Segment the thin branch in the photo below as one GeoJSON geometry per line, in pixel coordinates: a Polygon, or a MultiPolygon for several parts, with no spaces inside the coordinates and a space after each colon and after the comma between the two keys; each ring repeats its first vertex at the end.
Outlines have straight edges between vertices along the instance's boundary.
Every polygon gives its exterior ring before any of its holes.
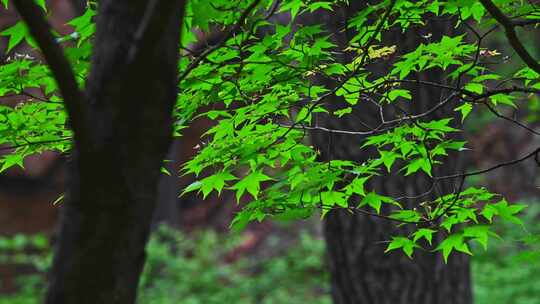
{"type": "Polygon", "coordinates": [[[272,4],[271,5],[270,9],[265,15],[263,19],[263,20],[267,20],[269,19],[276,13],[277,9],[281,3],[281,0],[274,0],[272,4]]]}
{"type": "Polygon", "coordinates": [[[412,221],[403,220],[391,217],[386,215],[370,212],[359,207],[350,206],[346,207],[332,207],[321,205],[317,207],[324,211],[342,210],[344,209],[354,213],[355,212],[359,213],[366,216],[375,217],[390,221],[396,222],[404,224],[412,224],[416,225],[430,222],[428,220],[412,221]]]}
{"type": "MultiPolygon", "coordinates": [[[[455,195],[453,200],[444,210],[443,208],[443,212],[438,215],[433,219],[431,220],[434,224],[435,223],[440,220],[440,218],[448,213],[458,202],[467,176],[463,175],[461,177],[461,181],[459,185],[459,188],[455,191],[455,195]]],[[[440,196],[441,200],[443,200],[443,196],[440,196]]]]}
{"type": "Polygon", "coordinates": [[[536,135],[540,136],[540,132],[538,132],[524,124],[517,120],[506,116],[501,114],[487,102],[484,102],[483,105],[487,107],[490,112],[495,115],[495,116],[514,124],[522,128],[535,135],[536,135]]]}
{"type": "Polygon", "coordinates": [[[194,69],[199,65],[199,63],[212,53],[221,47],[240,30],[242,25],[245,21],[249,15],[262,0],[255,0],[244,10],[239,19],[236,23],[232,28],[228,30],[221,40],[216,44],[210,47],[203,52],[195,59],[190,64],[179,77],[179,82],[185,79],[190,73],[194,69]]]}
{"type": "Polygon", "coordinates": [[[65,106],[70,118],[70,124],[74,131],[75,143],[83,145],[88,144],[90,139],[89,134],[89,127],[87,117],[88,114],[85,108],[85,99],[84,95],[79,88],[73,71],[61,48],[57,43],[55,38],[50,31],[51,27],[46,19],[42,9],[33,1],[27,0],[14,0],[13,2],[21,17],[28,26],[30,32],[36,41],[42,52],[53,74],[65,103],[65,106]]]}
{"type": "Polygon", "coordinates": [[[359,66],[363,66],[365,62],[366,58],[367,60],[369,56],[369,48],[376,42],[377,36],[382,30],[385,24],[388,20],[396,4],[397,0],[391,0],[387,8],[385,13],[382,17],[381,20],[375,29],[372,35],[363,47],[363,56],[360,61],[359,66]]]}
{"type": "Polygon", "coordinates": [[[506,36],[509,42],[518,55],[525,63],[529,67],[538,73],[540,73],[540,63],[535,59],[531,55],[526,49],[517,36],[515,28],[519,23],[513,23],[511,19],[504,14],[491,0],[480,0],[480,1],[484,7],[498,23],[502,25],[504,28],[506,36]]]}
{"type": "Polygon", "coordinates": [[[534,157],[536,158],[540,151],[540,146],[538,148],[519,158],[509,161],[500,163],[488,168],[476,171],[469,172],[460,174],[448,175],[446,176],[434,177],[435,180],[439,180],[452,179],[461,177],[465,177],[483,174],[503,167],[515,165],[528,159],[534,157]]]}
{"type": "MultiPolygon", "coordinates": [[[[369,47],[374,43],[377,35],[383,29],[384,25],[389,17],[397,1],[398,0],[392,0],[389,4],[385,13],[373,33],[373,34],[367,42],[363,49],[364,50],[364,54],[359,63],[357,67],[347,76],[331,90],[314,100],[308,110],[305,116],[289,126],[290,128],[283,134],[279,137],[272,143],[268,147],[283,139],[287,136],[289,132],[296,128],[299,124],[303,124],[304,121],[312,114],[316,107],[324,101],[328,97],[333,95],[341,88],[346,84],[348,80],[355,76],[359,68],[363,66],[365,61],[367,57],[369,47]]],[[[328,132],[334,132],[330,129],[324,130],[328,132]]],[[[313,127],[318,129],[318,126],[313,127]]],[[[300,128],[305,129],[305,126],[300,128]]]]}
{"type": "Polygon", "coordinates": [[[469,91],[464,90],[463,93],[467,95],[471,96],[476,100],[482,99],[493,96],[499,94],[522,93],[540,94],[540,89],[522,87],[512,86],[513,87],[497,89],[486,91],[485,93],[477,95],[469,91]]]}
{"type": "Polygon", "coordinates": [[[45,144],[58,143],[60,142],[72,140],[72,138],[70,137],[63,137],[65,138],[61,138],[53,140],[47,140],[31,142],[27,142],[23,144],[19,144],[1,147],[0,146],[0,151],[4,151],[9,150],[20,148],[34,145],[45,144]]]}
{"type": "Polygon", "coordinates": [[[512,25],[516,27],[522,27],[532,25],[536,25],[540,24],[540,20],[534,19],[530,20],[514,20],[512,21],[512,25]]]}
{"type": "Polygon", "coordinates": [[[379,86],[388,83],[411,83],[429,86],[448,90],[457,92],[470,97],[474,100],[484,99],[492,96],[500,94],[523,93],[540,94],[540,89],[523,87],[515,86],[505,88],[495,89],[489,90],[484,93],[480,94],[475,93],[469,90],[463,89],[458,87],[450,86],[439,83],[427,81],[419,80],[411,80],[405,79],[401,80],[395,79],[389,79],[379,85],[379,86]]]}

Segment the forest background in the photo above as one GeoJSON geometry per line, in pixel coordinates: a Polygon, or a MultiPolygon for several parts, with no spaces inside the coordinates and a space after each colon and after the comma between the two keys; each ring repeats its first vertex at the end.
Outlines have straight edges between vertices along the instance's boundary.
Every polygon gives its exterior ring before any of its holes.
{"type": "MultiPolygon", "coordinates": [[[[174,134],[184,134],[173,143],[163,164],[154,216],[146,220],[153,233],[137,296],[140,303],[212,302],[291,303],[306,301],[353,303],[368,296],[385,303],[380,286],[394,286],[396,298],[416,297],[417,301],[468,303],[472,287],[475,303],[539,303],[535,278],[538,273],[537,171],[538,72],[538,42],[536,26],[539,15],[535,2],[491,1],[381,1],[365,6],[329,1],[240,1],[236,7],[193,1],[187,3],[180,51],[178,97],[174,114],[174,134]],[[197,44],[207,30],[219,31],[218,38],[207,37],[204,44],[197,44]],[[181,164],[190,158],[182,179],[175,178],[181,164]],[[471,282],[466,254],[472,254],[471,282]],[[446,296],[456,292],[461,295],[452,300],[446,296]],[[412,280],[418,286],[401,286],[412,280]]],[[[62,172],[73,155],[62,101],[67,98],[36,50],[43,42],[16,17],[13,4],[6,1],[2,16],[5,40],[2,70],[2,158],[2,267],[5,303],[34,303],[44,296],[46,274],[51,264],[51,237],[64,238],[53,233],[59,207],[64,209],[64,181],[73,177],[62,172]]],[[[96,9],[95,3],[50,1],[45,12],[56,30],[55,41],[62,44],[80,86],[90,66],[96,9]]],[[[135,144],[137,152],[128,144],[130,162],[153,149],[135,144]]],[[[126,121],[146,119],[135,115],[144,105],[132,105],[126,121]]],[[[107,170],[120,171],[118,157],[107,170]]],[[[29,12],[47,7],[41,0],[29,12]]],[[[75,116],[70,116],[72,127],[78,129],[75,116]]]]}

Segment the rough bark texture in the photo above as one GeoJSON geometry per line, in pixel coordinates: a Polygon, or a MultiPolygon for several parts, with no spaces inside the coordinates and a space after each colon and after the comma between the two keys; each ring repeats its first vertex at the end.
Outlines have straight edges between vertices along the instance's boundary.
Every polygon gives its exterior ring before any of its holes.
{"type": "Polygon", "coordinates": [[[46,302],[52,304],[134,303],[139,276],[145,260],[145,246],[150,229],[162,162],[169,148],[172,131],[172,110],[177,94],[177,64],[179,32],[184,1],[176,1],[174,13],[156,11],[163,15],[165,26],[157,35],[151,48],[139,48],[141,56],[130,57],[137,31],[152,1],[140,0],[100,0],[91,72],[86,86],[89,114],[92,121],[91,139],[92,145],[83,149],[74,149],[69,164],[69,175],[59,234],[46,302]]]}
{"type": "MultiPolygon", "coordinates": [[[[412,261],[401,252],[385,254],[384,251],[391,236],[404,233],[413,227],[396,228],[396,223],[345,211],[331,211],[324,222],[324,231],[328,253],[328,259],[332,280],[332,295],[335,304],[466,304],[472,302],[468,258],[459,254],[453,254],[446,266],[440,254],[427,253],[417,250],[412,261]]],[[[319,132],[313,132],[312,136],[313,144],[322,151],[322,159],[349,159],[361,162],[368,158],[373,151],[360,151],[362,138],[319,132]]],[[[380,122],[378,110],[367,102],[362,101],[355,111],[342,119],[321,115],[317,119],[319,125],[335,129],[358,130],[367,130],[359,121],[374,127],[380,122]]],[[[417,195],[426,191],[431,187],[427,179],[419,177],[403,179],[393,174],[379,178],[369,186],[379,193],[395,197],[405,195],[417,195]]],[[[413,96],[409,112],[420,113],[436,104],[443,93],[437,89],[422,87],[411,87],[413,96]]],[[[316,18],[325,21],[329,31],[336,33],[336,41],[340,46],[347,40],[346,33],[340,31],[348,14],[355,12],[350,8],[345,10],[337,10],[335,15],[316,18]]],[[[398,49],[405,51],[414,49],[422,40],[420,33],[413,29],[404,36],[398,32],[386,35],[386,45],[398,44],[398,49]]],[[[439,23],[433,23],[428,27],[433,33],[433,38],[436,42],[448,27],[439,23]]],[[[435,174],[442,175],[446,172],[455,172],[458,160],[454,158],[447,162],[444,168],[437,169],[435,174]]],[[[445,82],[443,73],[431,73],[420,78],[435,82],[445,82]]],[[[328,100],[329,109],[340,108],[341,100],[328,100]]],[[[452,191],[451,185],[441,185],[441,191],[448,193],[452,191]]],[[[373,71],[383,70],[384,64],[371,67],[373,71]]],[[[327,80],[318,79],[317,81],[332,86],[327,80]]],[[[417,205],[418,201],[410,201],[408,206],[417,205]]],[[[446,108],[441,112],[451,113],[451,109],[446,108]]]]}

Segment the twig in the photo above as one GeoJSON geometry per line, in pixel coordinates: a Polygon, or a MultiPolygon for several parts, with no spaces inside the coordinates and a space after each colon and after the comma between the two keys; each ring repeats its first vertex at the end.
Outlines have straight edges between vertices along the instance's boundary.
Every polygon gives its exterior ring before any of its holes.
{"type": "Polygon", "coordinates": [[[498,23],[502,25],[505,31],[506,36],[509,42],[518,55],[525,63],[529,67],[538,73],[540,73],[540,63],[530,55],[530,54],[526,49],[517,36],[515,28],[519,23],[513,23],[511,19],[506,16],[491,0],[480,0],[480,1],[484,7],[498,23]]]}
{"type": "Polygon", "coordinates": [[[212,53],[221,47],[240,29],[242,25],[249,15],[255,8],[259,4],[261,0],[255,0],[244,10],[236,24],[228,31],[218,43],[210,47],[203,52],[195,59],[190,64],[183,72],[179,77],[179,83],[186,78],[192,70],[196,68],[199,64],[203,60],[212,53]]]}
{"type": "Polygon", "coordinates": [[[74,139],[77,144],[83,145],[88,144],[90,140],[87,113],[85,106],[85,99],[84,95],[79,88],[73,71],[61,48],[57,43],[50,30],[51,26],[46,19],[42,9],[33,1],[27,0],[14,0],[13,2],[22,19],[27,23],[30,32],[36,41],[42,52],[53,74],[65,103],[66,109],[70,118],[70,124],[74,131],[74,139]]]}
{"type": "Polygon", "coordinates": [[[476,171],[458,174],[443,176],[438,177],[434,177],[435,180],[439,180],[452,179],[460,177],[465,177],[483,174],[497,169],[503,167],[514,165],[521,162],[526,160],[532,157],[536,157],[536,155],[540,153],[540,146],[538,148],[519,158],[509,161],[500,163],[488,168],[476,171]]]}
{"type": "Polygon", "coordinates": [[[67,137],[58,139],[52,140],[48,140],[32,142],[28,142],[23,144],[19,144],[8,146],[0,147],[0,151],[3,151],[15,149],[23,147],[41,144],[57,143],[65,141],[68,141],[72,139],[71,137],[67,137]]]}
{"type": "Polygon", "coordinates": [[[501,114],[487,102],[484,102],[483,105],[486,106],[491,113],[500,118],[516,125],[522,128],[535,135],[540,135],[540,132],[538,132],[524,124],[517,120],[506,116],[501,114]]]}

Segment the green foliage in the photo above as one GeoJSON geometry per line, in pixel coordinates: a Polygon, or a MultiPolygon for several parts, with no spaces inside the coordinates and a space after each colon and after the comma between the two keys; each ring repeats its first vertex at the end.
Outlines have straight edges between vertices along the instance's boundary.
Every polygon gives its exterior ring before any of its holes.
{"type": "MultiPolygon", "coordinates": [[[[52,260],[51,250],[47,236],[40,234],[32,235],[17,234],[10,237],[0,237],[0,264],[11,266],[11,267],[25,265],[34,269],[37,273],[17,277],[15,281],[19,290],[14,294],[0,296],[0,304],[31,304],[38,303],[44,292],[45,288],[44,274],[47,270],[52,260]]],[[[0,285],[5,283],[0,281],[0,285]]]]}
{"type": "MultiPolygon", "coordinates": [[[[475,104],[484,104],[496,111],[499,106],[519,107],[519,95],[538,93],[539,75],[534,70],[519,63],[518,71],[509,77],[500,74],[481,57],[497,56],[497,52],[485,49],[479,31],[495,22],[478,1],[384,0],[354,12],[347,24],[351,34],[339,41],[334,37],[341,34],[315,23],[295,27],[295,19],[309,12],[331,14],[348,1],[286,1],[274,12],[272,2],[190,0],[187,6],[183,29],[178,100],[174,115],[177,120],[175,136],[195,119],[205,116],[215,123],[204,135],[205,143],[199,153],[183,167],[182,174],[193,174],[198,179],[183,192],[198,191],[204,198],[212,192],[233,191],[242,208],[231,225],[238,230],[252,221],[274,217],[282,219],[305,218],[321,210],[323,216],[335,207],[370,212],[414,227],[418,230],[407,236],[394,236],[387,250],[402,249],[409,257],[423,241],[440,240],[429,250],[441,250],[445,260],[452,251],[470,252],[467,242],[474,239],[485,246],[493,221],[502,220],[520,224],[516,214],[524,207],[512,205],[485,189],[471,188],[443,194],[429,202],[420,202],[410,209],[370,188],[370,181],[385,173],[413,179],[427,176],[435,183],[451,178],[436,175],[449,152],[464,152],[466,143],[455,139],[466,117],[481,109],[475,104]],[[357,142],[358,150],[379,152],[362,163],[330,159],[324,162],[319,151],[309,143],[308,132],[314,128],[330,133],[343,132],[366,137],[357,142]],[[389,32],[406,32],[413,26],[425,26],[427,17],[444,19],[453,27],[465,27],[460,35],[445,35],[436,39],[427,38],[415,48],[406,50],[397,43],[389,43],[382,38],[389,32]],[[381,123],[367,131],[345,130],[322,130],[316,119],[324,113],[339,119],[365,107],[367,101],[379,108],[381,123]],[[406,109],[417,102],[410,88],[411,83],[442,88],[449,91],[447,100],[433,101],[433,109],[420,113],[409,113],[406,109]],[[196,58],[188,51],[197,34],[219,28],[230,35],[202,58],[196,58]],[[419,80],[426,72],[447,73],[445,84],[419,80]],[[276,24],[270,22],[270,14],[289,13],[293,19],[276,24]],[[327,79],[334,83],[331,87],[322,85],[315,79],[327,79]],[[342,98],[347,103],[334,108],[336,97],[342,98]],[[436,112],[443,116],[435,120],[432,115],[436,112]],[[454,119],[455,112],[461,113],[461,119],[454,119]]],[[[0,143],[14,148],[13,153],[0,159],[0,171],[24,164],[24,157],[46,150],[69,151],[71,138],[61,100],[50,72],[44,64],[34,58],[14,54],[0,69],[0,96],[20,95],[26,98],[18,107],[0,107],[0,143]],[[29,94],[30,87],[40,94],[29,94]]],[[[87,76],[94,32],[95,2],[83,15],[70,21],[75,32],[59,39],[82,87],[87,76]]],[[[495,1],[503,12],[529,20],[537,18],[538,8],[523,1],[495,1]]],[[[19,22],[1,33],[8,38],[9,51],[24,41],[34,45],[25,25],[19,22]]],[[[461,174],[457,173],[452,180],[459,180],[461,174]]]]}
{"type": "Polygon", "coordinates": [[[314,303],[329,303],[327,276],[322,264],[324,248],[323,242],[305,233],[301,234],[295,247],[283,249],[279,256],[258,258],[244,258],[231,262],[224,262],[224,256],[240,243],[238,238],[224,237],[211,232],[201,232],[193,239],[168,229],[160,229],[148,245],[149,257],[141,281],[139,296],[139,303],[174,303],[181,299],[182,303],[301,303],[307,301],[314,303]]]}
{"type": "MultiPolygon", "coordinates": [[[[191,236],[162,227],[151,238],[147,251],[147,261],[140,284],[139,302],[152,304],[193,303],[224,303],[225,299],[236,303],[331,303],[329,294],[328,277],[324,264],[324,241],[302,232],[297,243],[291,247],[285,247],[274,256],[261,258],[253,257],[244,257],[232,262],[224,262],[224,256],[242,240],[238,237],[224,236],[208,231],[200,231],[191,236]]],[[[540,273],[538,237],[540,230],[537,219],[540,209],[534,201],[526,211],[523,219],[528,231],[511,224],[498,224],[492,229],[505,237],[493,239],[488,252],[473,244],[469,247],[475,254],[472,258],[472,272],[475,304],[501,303],[536,304],[540,286],[536,280],[540,273]]],[[[44,276],[50,260],[49,245],[42,235],[30,236],[18,235],[13,237],[0,239],[0,246],[2,250],[2,263],[30,263],[39,269],[38,275],[28,275],[18,279],[20,289],[16,294],[0,296],[0,304],[37,304],[44,291],[44,276]]],[[[414,233],[414,242],[425,237],[427,242],[435,231],[423,228],[414,233]]],[[[275,247],[279,240],[271,236],[266,246],[275,247]]],[[[411,241],[402,240],[406,246],[414,246],[411,241]]]]}
{"type": "Polygon", "coordinates": [[[523,219],[526,230],[519,226],[508,224],[497,224],[493,229],[503,238],[494,238],[489,251],[478,250],[473,260],[472,269],[474,286],[475,303],[479,304],[498,303],[505,303],[528,304],[538,303],[538,295],[540,291],[540,285],[536,279],[540,274],[540,249],[539,245],[540,227],[538,220],[540,209],[537,202],[532,202],[525,212],[523,219]]]}
{"type": "MultiPolygon", "coordinates": [[[[188,303],[192,304],[201,303],[285,303],[298,304],[307,302],[319,304],[330,303],[328,276],[323,266],[324,241],[302,232],[294,245],[277,251],[275,256],[255,257],[241,257],[228,263],[225,258],[242,240],[237,237],[219,235],[211,231],[200,231],[190,236],[162,226],[152,237],[147,248],[147,260],[140,282],[138,294],[138,303],[159,304],[188,303]]],[[[46,269],[40,268],[42,274],[23,277],[20,281],[21,290],[17,294],[0,298],[0,304],[14,303],[19,304],[38,303],[44,289],[44,274],[46,269]]],[[[278,239],[270,238],[266,246],[275,246],[279,243],[278,239]]],[[[34,254],[34,260],[50,261],[34,254]]],[[[19,241],[23,236],[16,237],[19,241]]],[[[33,238],[23,237],[30,240],[33,238]]]]}

